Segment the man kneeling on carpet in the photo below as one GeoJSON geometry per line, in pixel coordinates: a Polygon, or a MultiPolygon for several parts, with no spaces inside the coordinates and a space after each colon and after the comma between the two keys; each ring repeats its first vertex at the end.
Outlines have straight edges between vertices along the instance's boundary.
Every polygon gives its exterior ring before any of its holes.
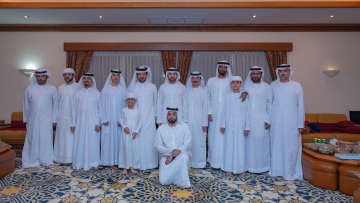
{"type": "Polygon", "coordinates": [[[160,184],[165,185],[171,184],[173,183],[178,186],[183,188],[187,188],[191,186],[189,177],[190,159],[191,133],[190,129],[186,123],[178,122],[177,117],[178,108],[170,108],[166,108],[167,112],[167,123],[160,126],[157,130],[155,141],[155,146],[158,151],[161,155],[160,165],[159,170],[159,178],[160,184]]]}

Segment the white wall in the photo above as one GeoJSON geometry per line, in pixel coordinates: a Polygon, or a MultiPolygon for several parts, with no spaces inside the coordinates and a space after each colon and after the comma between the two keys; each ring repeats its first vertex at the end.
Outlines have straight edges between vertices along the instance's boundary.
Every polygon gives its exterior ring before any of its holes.
{"type": "Polygon", "coordinates": [[[63,83],[61,74],[66,62],[66,54],[63,50],[63,42],[293,42],[293,51],[289,53],[288,58],[289,63],[295,71],[293,79],[301,83],[304,91],[306,112],[313,113],[343,113],[348,114],[349,110],[360,110],[360,96],[359,92],[360,82],[360,56],[359,52],[360,42],[360,33],[353,32],[349,33],[336,32],[332,33],[310,33],[306,32],[300,33],[287,32],[271,33],[254,33],[246,32],[242,33],[230,32],[219,33],[201,32],[168,32],[162,33],[150,32],[132,33],[128,32],[120,33],[96,33],[46,32],[42,33],[32,32],[0,32],[0,60],[1,64],[0,87],[0,120],[4,119],[9,122],[12,111],[22,111],[23,94],[29,82],[29,78],[21,74],[18,69],[23,68],[31,62],[39,67],[48,67],[52,73],[51,83],[56,86],[63,83]],[[324,75],[321,71],[331,66],[342,70],[337,76],[330,78],[324,75]]]}

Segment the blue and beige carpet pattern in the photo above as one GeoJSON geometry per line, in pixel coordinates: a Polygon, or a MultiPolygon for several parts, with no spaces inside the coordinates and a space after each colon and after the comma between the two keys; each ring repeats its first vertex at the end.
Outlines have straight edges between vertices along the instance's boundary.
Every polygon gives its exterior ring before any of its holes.
{"type": "Polygon", "coordinates": [[[270,177],[267,173],[259,174],[246,173],[243,177],[235,176],[228,177],[220,170],[214,170],[208,167],[204,169],[191,169],[190,175],[192,187],[188,189],[182,189],[173,185],[165,186],[160,185],[158,179],[158,170],[150,170],[142,171],[136,175],[121,175],[121,170],[115,167],[107,167],[100,169],[87,171],[79,170],[73,170],[70,165],[65,165],[61,164],[49,167],[42,167],[27,169],[21,169],[21,161],[16,160],[16,171],[0,180],[0,202],[62,202],[66,203],[77,202],[157,202],[161,203],[176,202],[248,202],[256,203],[275,202],[289,202],[293,203],[304,202],[322,202],[326,203],[335,202],[345,203],[352,202],[352,197],[347,196],[338,191],[330,191],[314,187],[305,180],[299,181],[285,181],[281,178],[270,177]]]}

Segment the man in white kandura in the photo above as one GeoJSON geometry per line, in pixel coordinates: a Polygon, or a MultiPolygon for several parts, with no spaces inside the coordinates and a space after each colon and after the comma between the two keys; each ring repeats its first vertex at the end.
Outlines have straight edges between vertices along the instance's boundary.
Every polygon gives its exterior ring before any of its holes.
{"type": "Polygon", "coordinates": [[[159,170],[159,178],[160,184],[165,185],[174,184],[182,188],[187,188],[191,186],[189,176],[190,159],[191,155],[190,149],[191,145],[191,131],[186,123],[182,123],[177,120],[177,116],[178,108],[170,108],[166,108],[168,113],[167,116],[167,123],[165,123],[158,128],[155,141],[155,146],[161,155],[159,170]]]}
{"type": "Polygon", "coordinates": [[[63,75],[65,83],[58,87],[58,93],[59,109],[58,113],[56,133],[54,147],[54,161],[60,163],[72,163],[72,152],[73,148],[74,136],[70,129],[71,115],[71,109],[73,96],[78,85],[75,81],[74,75],[75,75],[74,69],[70,68],[65,68],[63,71],[63,75]]]}
{"type": "Polygon", "coordinates": [[[158,153],[156,149],[153,144],[155,140],[156,130],[156,112],[157,90],[156,86],[152,82],[152,76],[150,67],[142,66],[137,68],[133,75],[133,77],[128,89],[128,92],[133,92],[137,95],[138,99],[136,103],[137,108],[140,110],[142,122],[141,128],[137,136],[138,141],[139,145],[140,166],[140,170],[145,170],[154,168],[158,167],[158,153]]]}
{"type": "Polygon", "coordinates": [[[216,76],[209,79],[206,86],[207,91],[208,109],[208,119],[209,123],[208,140],[208,161],[212,168],[220,168],[222,163],[223,154],[224,148],[223,143],[223,139],[224,135],[220,131],[221,123],[221,119],[223,111],[223,104],[227,93],[231,92],[230,79],[232,76],[230,66],[228,62],[224,60],[217,62],[216,72],[216,76]]]}
{"type": "Polygon", "coordinates": [[[195,168],[206,168],[206,136],[208,121],[207,100],[205,86],[205,82],[203,77],[199,71],[195,71],[190,74],[186,84],[186,89],[184,93],[184,103],[183,101],[184,109],[184,122],[187,122],[191,130],[192,138],[192,145],[191,150],[192,156],[190,162],[190,167],[195,168]]]}
{"type": "Polygon", "coordinates": [[[118,121],[122,110],[125,105],[126,85],[123,77],[120,70],[115,69],[110,71],[110,73],[105,83],[100,95],[100,111],[102,127],[101,130],[101,165],[106,166],[118,165],[119,155],[120,137],[122,132],[118,125],[118,121]]]}
{"type": "Polygon", "coordinates": [[[185,88],[185,86],[179,81],[180,79],[180,74],[178,70],[178,69],[171,67],[166,71],[165,82],[160,86],[158,91],[157,110],[158,110],[157,117],[157,121],[158,125],[160,125],[164,122],[166,122],[167,113],[166,108],[170,106],[176,106],[179,110],[178,114],[177,114],[179,122],[180,121],[182,121],[183,115],[183,95],[185,88]]]}
{"type": "Polygon", "coordinates": [[[268,171],[270,167],[270,137],[269,133],[270,129],[270,120],[272,101],[272,91],[270,85],[263,81],[264,71],[262,67],[255,66],[250,69],[244,85],[244,87],[248,93],[248,98],[250,109],[251,119],[251,130],[248,135],[246,141],[246,165],[247,171],[254,173],[260,173],[268,171]]]}
{"type": "Polygon", "coordinates": [[[79,86],[75,93],[72,104],[71,127],[71,131],[74,132],[73,160],[72,164],[73,168],[78,170],[82,168],[86,171],[90,169],[94,169],[99,166],[100,162],[100,131],[101,127],[100,118],[100,101],[99,103],[100,93],[96,87],[96,82],[93,74],[89,73],[84,73],[80,80],[84,84],[79,86]]]}
{"type": "Polygon", "coordinates": [[[277,80],[271,83],[271,86],[273,94],[273,102],[272,106],[270,135],[271,151],[271,161],[269,173],[270,176],[281,176],[286,180],[290,180],[303,179],[303,175],[301,161],[302,146],[301,139],[301,132],[304,126],[304,112],[303,93],[301,84],[292,80],[293,71],[288,64],[279,65],[276,70],[277,80]]]}
{"type": "Polygon", "coordinates": [[[51,74],[49,70],[42,68],[35,72],[30,85],[27,88],[25,92],[23,104],[23,122],[26,123],[26,136],[22,156],[22,164],[23,168],[37,167],[41,165],[44,166],[52,165],[54,156],[53,151],[53,126],[56,125],[56,121],[58,106],[57,92],[56,88],[48,83],[51,74]]]}

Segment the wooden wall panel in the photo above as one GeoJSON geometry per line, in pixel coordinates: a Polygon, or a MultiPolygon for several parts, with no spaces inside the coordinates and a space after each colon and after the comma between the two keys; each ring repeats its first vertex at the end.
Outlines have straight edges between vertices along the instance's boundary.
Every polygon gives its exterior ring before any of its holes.
{"type": "Polygon", "coordinates": [[[87,50],[98,51],[153,51],[174,50],[181,51],[181,50],[204,51],[293,51],[293,43],[64,43],[64,51],[83,51],[87,50]]]}

